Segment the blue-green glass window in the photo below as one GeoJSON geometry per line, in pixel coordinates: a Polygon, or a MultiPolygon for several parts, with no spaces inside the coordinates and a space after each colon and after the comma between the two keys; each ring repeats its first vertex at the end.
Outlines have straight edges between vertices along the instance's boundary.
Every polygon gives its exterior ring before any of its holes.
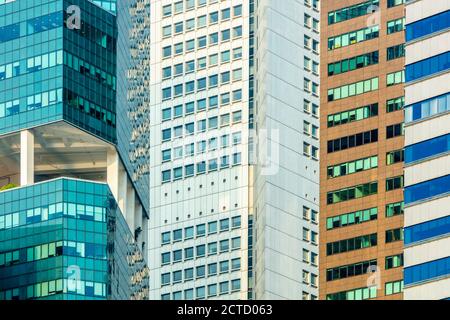
{"type": "Polygon", "coordinates": [[[173,231],[173,240],[174,242],[181,241],[182,239],[182,229],[178,229],[173,231]]]}
{"type": "Polygon", "coordinates": [[[228,28],[227,30],[223,30],[221,33],[221,37],[222,41],[226,41],[230,39],[230,31],[228,28]]]}
{"type": "Polygon", "coordinates": [[[217,295],[217,284],[212,284],[208,285],[208,297],[212,297],[217,295]]]}
{"type": "Polygon", "coordinates": [[[211,242],[213,243],[208,243],[208,255],[213,255],[217,254],[217,242],[211,242]]]}
{"type": "Polygon", "coordinates": [[[185,260],[188,260],[193,259],[194,255],[194,249],[193,247],[189,247],[184,249],[184,256],[185,260]]]}
{"type": "Polygon", "coordinates": [[[332,11],[328,13],[328,23],[329,25],[337,23],[358,17],[372,13],[375,8],[379,6],[379,0],[370,0],[362,3],[332,11]]]}
{"type": "Polygon", "coordinates": [[[162,241],[161,239],[162,244],[166,244],[170,243],[171,239],[171,233],[169,232],[166,232],[162,233],[162,241]]]}
{"type": "Polygon", "coordinates": [[[223,252],[225,252],[229,251],[229,239],[224,239],[226,240],[221,240],[219,244],[221,254],[223,252]]]}
{"type": "Polygon", "coordinates": [[[197,39],[198,43],[198,48],[202,48],[206,47],[207,41],[207,40],[206,36],[201,36],[203,37],[200,37],[197,39]]]}
{"type": "Polygon", "coordinates": [[[170,252],[165,252],[167,253],[162,253],[161,256],[161,263],[162,265],[170,263],[171,259],[170,259],[171,257],[170,252]]]}
{"type": "Polygon", "coordinates": [[[171,98],[172,90],[169,86],[168,88],[163,88],[162,91],[162,96],[163,100],[166,100],[171,98]]]}
{"type": "Polygon", "coordinates": [[[211,222],[209,222],[208,225],[208,234],[216,233],[217,231],[217,222],[215,221],[211,222]]]}
{"type": "Polygon", "coordinates": [[[231,281],[231,290],[232,292],[239,291],[241,286],[240,279],[235,279],[231,281]]]}
{"type": "Polygon", "coordinates": [[[197,111],[201,111],[206,109],[206,99],[201,99],[197,101],[197,111]]]}
{"type": "Polygon", "coordinates": [[[210,263],[212,264],[208,264],[208,276],[212,276],[217,274],[217,263],[210,263]]]}
{"type": "Polygon", "coordinates": [[[193,102],[189,102],[185,104],[185,112],[186,114],[190,114],[194,112],[195,110],[195,103],[193,102]]]}
{"type": "Polygon", "coordinates": [[[171,108],[167,108],[162,110],[162,119],[163,121],[168,120],[172,119],[171,118],[171,108]]]}
{"type": "Polygon", "coordinates": [[[166,129],[162,130],[162,139],[163,141],[170,140],[171,138],[171,129],[169,128],[170,129],[166,129]]]}
{"type": "Polygon", "coordinates": [[[225,273],[229,271],[229,261],[227,260],[223,261],[222,260],[219,264],[220,268],[220,273],[225,273]]]}
{"type": "Polygon", "coordinates": [[[199,287],[197,287],[196,290],[196,298],[199,299],[204,299],[205,297],[205,287],[203,286],[199,287]]]}
{"type": "Polygon", "coordinates": [[[223,9],[221,12],[221,18],[222,20],[226,20],[230,18],[230,12],[231,12],[230,8],[225,8],[227,9],[223,9]]]}
{"type": "Polygon", "coordinates": [[[178,262],[182,260],[182,250],[180,249],[181,250],[177,250],[173,251],[173,262],[178,262]]]}
{"type": "Polygon", "coordinates": [[[216,108],[218,105],[218,96],[213,96],[209,97],[209,109],[216,108]]]}
{"type": "Polygon", "coordinates": [[[240,216],[236,216],[232,218],[232,226],[233,230],[235,228],[239,228],[241,225],[241,218],[240,216]]]}
{"type": "Polygon", "coordinates": [[[169,285],[170,283],[170,273],[165,273],[161,275],[161,284],[162,286],[169,285]]]}
{"type": "Polygon", "coordinates": [[[392,20],[387,22],[387,34],[391,34],[397,32],[403,31],[405,28],[405,18],[403,17],[398,19],[392,20]]]}
{"type": "Polygon", "coordinates": [[[174,67],[174,75],[177,76],[182,74],[183,72],[183,65],[181,62],[180,64],[176,64],[174,67]]]}
{"type": "Polygon", "coordinates": [[[169,170],[164,170],[166,171],[162,171],[162,182],[167,182],[171,180],[171,171],[169,170]]]}
{"type": "Polygon", "coordinates": [[[196,256],[197,258],[205,256],[206,252],[206,246],[204,245],[200,245],[196,246],[196,256]]]}
{"type": "Polygon", "coordinates": [[[220,229],[221,233],[223,231],[228,231],[230,226],[230,223],[229,218],[224,219],[220,220],[220,229]]]}
{"type": "Polygon", "coordinates": [[[163,48],[163,58],[166,58],[171,56],[172,52],[172,48],[171,46],[167,46],[163,48]]]}
{"type": "Polygon", "coordinates": [[[200,237],[205,235],[206,233],[206,225],[204,224],[200,224],[196,226],[197,233],[197,237],[200,237]]]}
{"type": "Polygon", "coordinates": [[[228,294],[229,292],[229,282],[227,281],[223,282],[222,281],[219,285],[220,289],[220,294],[228,294]]]}
{"type": "Polygon", "coordinates": [[[184,270],[184,279],[187,280],[192,280],[194,276],[194,269],[192,268],[188,268],[184,270]]]}
{"type": "Polygon", "coordinates": [[[217,87],[218,83],[218,75],[211,75],[213,76],[209,76],[209,87],[217,87]]]}
{"type": "Polygon", "coordinates": [[[388,0],[387,3],[387,7],[389,8],[397,6],[405,3],[405,0],[388,0]]]}
{"type": "Polygon", "coordinates": [[[197,90],[202,90],[206,89],[206,78],[202,78],[197,80],[197,90]]]}

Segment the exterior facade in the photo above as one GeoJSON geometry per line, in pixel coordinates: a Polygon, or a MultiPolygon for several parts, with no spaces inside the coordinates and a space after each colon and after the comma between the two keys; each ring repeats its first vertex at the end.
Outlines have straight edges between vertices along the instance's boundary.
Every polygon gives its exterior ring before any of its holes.
{"type": "Polygon", "coordinates": [[[403,175],[404,141],[403,132],[404,76],[404,0],[385,0],[353,1],[322,1],[321,92],[321,166],[320,293],[320,299],[339,300],[385,299],[401,299],[403,287],[403,175]]]}
{"type": "Polygon", "coordinates": [[[152,215],[149,225],[150,299],[296,299],[317,297],[317,242],[318,188],[318,152],[318,75],[318,41],[318,1],[304,5],[294,1],[244,1],[191,0],[183,1],[160,0],[151,2],[151,35],[150,174],[150,211],[152,215]],[[259,142],[261,135],[269,137],[263,142],[277,146],[270,163],[275,170],[266,167],[259,157],[266,145],[259,142]],[[309,15],[309,28],[291,21],[309,15]],[[291,34],[284,34],[286,22],[296,29],[291,34]],[[296,72],[288,82],[282,78],[294,68],[296,72]],[[293,173],[297,178],[293,185],[286,186],[293,173]],[[303,61],[309,59],[310,70],[304,70],[303,61]],[[309,48],[304,48],[304,39],[309,39],[309,48]],[[301,41],[296,32],[302,32],[301,41]]]}
{"type": "MultiPolygon", "coordinates": [[[[148,299],[148,273],[145,254],[142,250],[145,239],[138,230],[146,229],[147,214],[117,151],[117,134],[116,75],[117,28],[115,16],[94,3],[77,0],[47,0],[36,3],[23,0],[15,0],[0,4],[0,241],[0,299],[148,299]],[[81,24],[69,25],[72,13],[68,8],[74,5],[80,9],[81,24]]],[[[103,1],[102,5],[114,12],[113,1],[103,1]]]]}
{"type": "Polygon", "coordinates": [[[255,299],[296,299],[313,300],[318,299],[318,290],[319,278],[318,271],[319,176],[319,58],[320,22],[319,1],[276,1],[259,1],[255,2],[255,25],[254,108],[254,133],[250,153],[256,157],[252,162],[252,172],[251,176],[254,238],[253,251],[254,271],[253,271],[255,299]]]}
{"type": "Polygon", "coordinates": [[[449,248],[450,216],[450,173],[449,162],[450,116],[449,112],[450,104],[450,31],[450,1],[434,1],[425,0],[406,3],[406,44],[405,133],[405,250],[405,265],[404,274],[405,288],[404,299],[450,299],[450,252],[449,248]]]}

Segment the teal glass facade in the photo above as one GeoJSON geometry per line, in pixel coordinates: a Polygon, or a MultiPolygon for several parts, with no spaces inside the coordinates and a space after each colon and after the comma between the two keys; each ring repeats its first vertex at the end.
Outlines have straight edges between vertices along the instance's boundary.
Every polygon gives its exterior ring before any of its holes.
{"type": "Polygon", "coordinates": [[[146,299],[148,295],[148,276],[146,264],[134,239],[107,185],[102,183],[61,178],[26,187],[0,192],[0,299],[82,299],[146,299]]]}
{"type": "Polygon", "coordinates": [[[149,169],[150,159],[148,150],[150,149],[150,110],[149,106],[150,100],[150,0],[131,0],[127,1],[120,1],[117,6],[120,13],[117,18],[118,29],[117,72],[117,124],[118,150],[128,171],[146,211],[148,212],[150,203],[149,194],[149,169]]]}
{"type": "MultiPolygon", "coordinates": [[[[75,126],[73,141],[79,138],[80,144],[74,152],[96,143],[98,149],[92,149],[97,157],[91,159],[106,162],[106,148],[111,151],[117,147],[116,116],[116,63],[117,41],[116,1],[54,0],[17,0],[0,2],[0,142],[5,143],[20,131],[29,129],[36,138],[30,145],[38,149],[32,151],[38,160],[32,160],[35,168],[58,159],[61,165],[78,165],[76,156],[68,163],[62,154],[71,152],[72,142],[68,143],[56,155],[45,149],[56,141],[61,131],[55,133],[53,123],[75,126]],[[77,5],[81,12],[80,29],[69,29],[67,7],[77,5]]],[[[28,182],[21,186],[11,183],[13,189],[0,191],[0,300],[22,299],[52,299],[63,300],[148,299],[149,278],[147,265],[136,238],[135,230],[131,230],[104,177],[92,181],[61,177],[66,175],[72,177],[83,173],[49,169],[48,176],[55,179],[44,181],[38,178],[39,183],[28,182]]],[[[12,179],[22,174],[16,167],[0,164],[0,168],[8,168],[7,177],[12,179]]],[[[0,151],[0,159],[15,160],[6,148],[0,151]]]]}
{"type": "Polygon", "coordinates": [[[0,134],[16,131],[41,125],[47,123],[64,120],[73,124],[112,143],[116,142],[116,123],[115,78],[117,30],[115,16],[88,1],[74,0],[67,1],[59,0],[51,0],[29,1],[18,0],[2,5],[0,16],[0,134]],[[81,10],[81,29],[70,30],[66,27],[67,9],[71,5],[78,5],[81,10]]]}

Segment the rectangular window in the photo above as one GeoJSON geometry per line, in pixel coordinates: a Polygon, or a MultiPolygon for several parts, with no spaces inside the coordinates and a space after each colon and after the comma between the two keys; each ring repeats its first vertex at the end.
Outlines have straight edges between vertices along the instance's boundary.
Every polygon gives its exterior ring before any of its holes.
{"type": "Polygon", "coordinates": [[[358,121],[369,118],[374,117],[378,115],[378,102],[373,104],[354,109],[348,110],[341,112],[329,115],[327,124],[329,128],[345,124],[352,122],[358,121]]]}
{"type": "Polygon", "coordinates": [[[404,203],[402,200],[401,202],[391,203],[386,205],[385,214],[386,217],[390,217],[404,214],[404,203]]]}
{"type": "Polygon", "coordinates": [[[340,87],[334,88],[328,90],[328,102],[339,100],[373,91],[378,90],[379,86],[379,81],[378,76],[370,79],[346,85],[340,87]]]}
{"type": "Polygon", "coordinates": [[[405,0],[387,0],[387,8],[389,8],[404,4],[405,2],[405,0]]]}
{"type": "Polygon", "coordinates": [[[327,269],[326,274],[326,280],[329,281],[338,280],[360,275],[367,274],[369,270],[369,268],[377,266],[377,259],[372,259],[374,260],[369,260],[356,263],[337,267],[333,268],[327,269]]]}
{"type": "Polygon", "coordinates": [[[327,204],[333,204],[346,201],[360,198],[372,195],[377,194],[378,188],[378,182],[371,182],[351,187],[333,191],[327,193],[327,204]]]}
{"type": "Polygon", "coordinates": [[[397,280],[399,281],[387,282],[385,284],[385,295],[387,296],[395,294],[402,293],[403,291],[403,280],[397,280]]]}
{"type": "Polygon", "coordinates": [[[353,238],[338,241],[329,243],[326,244],[327,256],[351,251],[372,247],[377,245],[377,234],[375,233],[373,234],[360,236],[353,238]]]}
{"type": "Polygon", "coordinates": [[[387,113],[394,112],[400,110],[401,110],[404,108],[405,100],[403,95],[402,97],[400,97],[392,99],[386,101],[386,111],[387,113]]]}
{"type": "Polygon", "coordinates": [[[393,268],[402,267],[404,264],[403,253],[395,255],[385,257],[385,269],[388,270],[393,268]]]}
{"type": "Polygon", "coordinates": [[[336,36],[328,38],[328,50],[338,49],[339,48],[344,47],[355,44],[360,42],[378,38],[379,34],[379,25],[373,26],[358,30],[336,36]]]}
{"type": "Polygon", "coordinates": [[[386,75],[386,84],[388,87],[391,86],[403,83],[405,82],[405,71],[403,70],[395,72],[391,73],[390,73],[386,75]]]}
{"type": "Polygon", "coordinates": [[[333,140],[329,140],[327,143],[327,152],[330,153],[336,152],[371,143],[378,142],[378,129],[373,130],[360,133],[355,135],[349,136],[344,137],[333,140]]]}
{"type": "Polygon", "coordinates": [[[404,150],[402,149],[400,150],[396,150],[386,153],[386,165],[390,165],[404,161],[404,150]]]}
{"type": "Polygon", "coordinates": [[[343,227],[370,221],[377,220],[378,210],[377,206],[372,208],[362,210],[354,212],[342,214],[337,216],[327,218],[326,224],[327,230],[330,230],[343,227]]]}
{"type": "Polygon", "coordinates": [[[387,24],[387,34],[390,34],[402,31],[405,29],[405,17],[404,17],[397,19],[388,21],[387,24]]]}
{"type": "Polygon", "coordinates": [[[404,135],[404,124],[402,123],[398,124],[391,125],[386,127],[386,139],[388,139],[404,135]]]}
{"type": "Polygon", "coordinates": [[[397,241],[403,241],[403,234],[404,236],[403,228],[398,228],[396,229],[386,230],[385,235],[385,242],[388,243],[394,242],[397,241]]]}
{"type": "Polygon", "coordinates": [[[328,23],[329,25],[341,22],[358,17],[369,14],[371,8],[379,7],[379,0],[371,0],[360,3],[347,7],[342,8],[328,13],[328,23]]]}
{"type": "Polygon", "coordinates": [[[327,167],[328,178],[334,178],[355,173],[361,171],[370,170],[378,167],[378,156],[373,156],[364,158],[352,161],[331,166],[327,167]]]}
{"type": "Polygon", "coordinates": [[[348,72],[362,68],[372,65],[378,64],[379,60],[379,54],[378,50],[373,52],[369,53],[342,60],[332,63],[328,64],[328,75],[330,76],[337,75],[343,73],[348,72]]]}

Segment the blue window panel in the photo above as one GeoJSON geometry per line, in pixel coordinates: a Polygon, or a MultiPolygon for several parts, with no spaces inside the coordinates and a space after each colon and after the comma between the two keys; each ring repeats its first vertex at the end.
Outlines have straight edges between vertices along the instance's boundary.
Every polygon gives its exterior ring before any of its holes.
{"type": "Polygon", "coordinates": [[[450,27],[450,10],[446,11],[426,18],[407,25],[406,26],[406,41],[411,41],[418,38],[443,30],[450,27]]]}
{"type": "Polygon", "coordinates": [[[444,71],[450,69],[450,51],[425,59],[408,65],[407,64],[405,72],[406,82],[412,81],[444,71]]]}
{"type": "Polygon", "coordinates": [[[63,26],[63,12],[56,12],[50,14],[35,18],[27,20],[26,27],[27,25],[26,33],[22,34],[20,32],[20,24],[18,23],[5,26],[0,28],[0,43],[13,40],[18,38],[22,36],[29,35],[40,32],[45,31],[63,26]]]}
{"type": "Polygon", "coordinates": [[[423,119],[442,113],[446,112],[450,110],[450,92],[442,95],[434,97],[409,105],[405,107],[405,122],[407,123],[418,120],[423,119]]]}
{"type": "Polygon", "coordinates": [[[405,149],[405,163],[411,163],[417,161],[426,159],[430,157],[445,153],[450,150],[450,134],[441,136],[408,146],[405,149]]]}
{"type": "Polygon", "coordinates": [[[424,200],[436,196],[445,194],[450,192],[450,174],[445,176],[441,177],[410,186],[405,188],[404,195],[404,199],[405,204],[409,204],[414,202],[424,200]]]}
{"type": "Polygon", "coordinates": [[[12,40],[17,38],[20,37],[20,24],[18,23],[10,25],[9,25],[2,27],[0,27],[0,43],[12,40]]]}
{"type": "Polygon", "coordinates": [[[445,258],[444,258],[417,265],[410,267],[404,268],[404,284],[409,285],[443,276],[450,274],[450,256],[445,258]]]}
{"type": "Polygon", "coordinates": [[[450,233],[450,215],[442,218],[436,219],[422,223],[407,227],[404,230],[404,243],[409,244],[420,241],[432,238],[450,233]]]}

